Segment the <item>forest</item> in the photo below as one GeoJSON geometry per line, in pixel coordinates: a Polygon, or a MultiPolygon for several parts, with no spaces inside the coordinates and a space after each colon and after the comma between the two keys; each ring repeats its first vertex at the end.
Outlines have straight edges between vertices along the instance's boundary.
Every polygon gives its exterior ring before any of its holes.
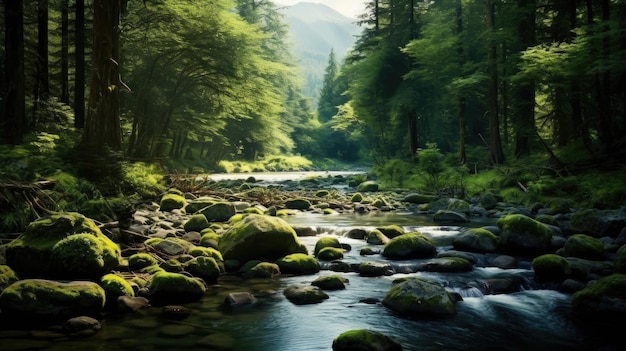
{"type": "Polygon", "coordinates": [[[366,164],[388,187],[403,186],[436,192],[461,187],[464,193],[494,188],[494,181],[513,183],[519,192],[558,197],[569,196],[587,200],[590,207],[618,207],[625,204],[626,116],[626,0],[440,0],[372,0],[357,21],[363,30],[350,54],[340,63],[331,51],[317,107],[303,94],[299,64],[290,53],[289,31],[276,4],[268,0],[164,1],[92,0],[4,0],[0,23],[4,31],[0,47],[0,165],[1,200],[3,226],[14,231],[47,206],[40,201],[54,203],[57,209],[72,209],[100,197],[158,193],[163,174],[301,169],[324,169],[366,164]],[[48,181],[64,189],[45,201],[18,190],[28,183],[48,181]],[[477,188],[470,189],[468,178],[481,176],[477,188]]]}

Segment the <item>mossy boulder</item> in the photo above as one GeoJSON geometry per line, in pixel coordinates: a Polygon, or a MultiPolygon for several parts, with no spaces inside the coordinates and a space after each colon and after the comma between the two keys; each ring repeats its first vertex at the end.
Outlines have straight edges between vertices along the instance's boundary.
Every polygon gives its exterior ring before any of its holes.
{"type": "Polygon", "coordinates": [[[471,207],[469,203],[467,201],[459,199],[449,199],[448,202],[447,210],[459,213],[462,213],[468,216],[470,215],[470,211],[471,207]]]}
{"type": "Polygon", "coordinates": [[[200,210],[200,213],[204,215],[209,222],[225,222],[229,220],[233,216],[237,213],[234,205],[229,202],[218,202],[214,204],[200,210]]]}
{"type": "Polygon", "coordinates": [[[385,246],[382,253],[383,256],[390,259],[401,260],[420,258],[428,258],[436,256],[436,247],[425,237],[420,233],[408,233],[396,237],[390,240],[385,246]]]}
{"type": "Polygon", "coordinates": [[[255,260],[273,261],[284,256],[303,251],[303,247],[297,237],[295,230],[283,220],[279,218],[262,215],[249,215],[240,222],[237,223],[224,232],[219,241],[219,250],[227,261],[232,259],[244,262],[255,260]]]}
{"type": "Polygon", "coordinates": [[[132,255],[128,257],[128,265],[130,270],[133,271],[141,269],[158,264],[158,260],[150,254],[146,253],[138,253],[132,255]]]}
{"type": "Polygon", "coordinates": [[[339,275],[334,274],[330,275],[321,276],[314,280],[310,285],[316,286],[324,290],[341,290],[345,289],[345,284],[349,282],[348,279],[339,275]]]}
{"type": "Polygon", "coordinates": [[[469,222],[469,218],[464,213],[451,210],[437,210],[433,216],[433,221],[439,223],[462,223],[469,222]]]}
{"type": "Polygon", "coordinates": [[[207,197],[201,197],[196,199],[195,199],[188,202],[184,209],[186,213],[191,214],[195,214],[202,209],[212,205],[216,203],[218,201],[214,199],[207,197]]]}
{"type": "Polygon", "coordinates": [[[487,210],[491,210],[496,208],[498,201],[495,195],[491,193],[485,193],[481,195],[480,195],[478,200],[478,204],[482,207],[487,210]]]}
{"type": "Polygon", "coordinates": [[[194,257],[198,257],[202,256],[207,257],[211,257],[215,259],[218,263],[224,261],[222,254],[216,249],[215,248],[211,248],[198,246],[199,247],[193,247],[188,250],[188,254],[194,257]]]}
{"type": "Polygon", "coordinates": [[[361,276],[370,277],[376,277],[389,275],[393,275],[393,268],[389,263],[383,262],[370,261],[366,261],[359,264],[358,271],[361,276]]]}
{"type": "Polygon", "coordinates": [[[358,185],[356,190],[359,192],[377,192],[379,189],[379,184],[375,181],[366,181],[364,182],[363,182],[358,185]]]}
{"type": "Polygon", "coordinates": [[[17,275],[9,266],[5,265],[0,265],[0,292],[6,288],[6,287],[19,280],[19,279],[17,275]]]}
{"type": "Polygon", "coordinates": [[[93,221],[78,213],[61,213],[39,219],[29,224],[24,233],[6,246],[6,256],[7,264],[21,277],[49,277],[70,279],[79,278],[97,278],[120,265],[121,253],[119,246],[103,234],[93,221]]]}
{"type": "Polygon", "coordinates": [[[206,291],[206,286],[202,281],[180,273],[158,272],[152,278],[148,287],[150,294],[150,300],[158,304],[177,304],[193,302],[199,300],[203,296],[206,291]]]}
{"type": "Polygon", "coordinates": [[[389,309],[402,316],[415,317],[450,316],[456,314],[456,310],[455,301],[445,289],[438,284],[419,278],[411,278],[394,285],[389,291],[383,299],[382,304],[389,309]]]}
{"type": "Polygon", "coordinates": [[[322,261],[330,261],[339,260],[343,258],[344,257],[343,250],[342,248],[330,247],[326,247],[322,249],[321,249],[317,256],[318,259],[322,261]]]}
{"type": "Polygon", "coordinates": [[[184,208],[187,204],[185,197],[181,195],[173,193],[168,193],[163,195],[160,201],[160,210],[164,212],[170,212],[176,209],[180,209],[184,208]]]}
{"type": "Polygon", "coordinates": [[[546,225],[524,215],[518,214],[513,214],[501,218],[497,221],[497,225],[501,228],[500,239],[500,246],[507,251],[532,254],[545,252],[550,246],[553,233],[546,225]]]}
{"type": "Polygon", "coordinates": [[[343,333],[333,340],[332,347],[332,351],[402,351],[402,347],[399,343],[387,336],[381,333],[363,329],[358,330],[351,330],[343,333]]]}
{"type": "Polygon", "coordinates": [[[187,261],[184,265],[185,271],[189,272],[194,276],[202,279],[208,283],[215,283],[223,270],[217,262],[213,257],[199,256],[187,261]]]}
{"type": "Polygon", "coordinates": [[[362,194],[357,192],[358,193],[355,193],[351,196],[350,201],[352,203],[359,203],[363,201],[363,199],[364,199],[362,194]]]}
{"type": "Polygon", "coordinates": [[[200,232],[204,229],[205,229],[209,227],[209,223],[205,215],[200,213],[201,214],[195,214],[190,217],[184,225],[184,230],[187,232],[195,231],[200,232]]]}
{"type": "Polygon", "coordinates": [[[320,267],[319,263],[315,258],[303,253],[295,253],[283,257],[276,261],[276,264],[279,266],[282,273],[299,275],[303,275],[314,274],[320,271],[320,267]]]}
{"type": "Polygon", "coordinates": [[[310,209],[312,205],[310,201],[306,199],[301,198],[297,198],[295,199],[290,199],[286,201],[285,202],[285,207],[288,209],[302,210],[306,210],[310,209]]]}
{"type": "Polygon", "coordinates": [[[592,260],[603,260],[605,257],[605,251],[603,242],[601,240],[585,234],[574,234],[567,239],[563,248],[562,249],[562,255],[568,257],[575,257],[592,260]]]}
{"type": "Polygon", "coordinates": [[[201,237],[200,241],[197,245],[204,247],[211,247],[216,249],[220,249],[218,244],[220,237],[221,236],[211,229],[207,228],[201,232],[201,237]]]}
{"type": "Polygon", "coordinates": [[[388,243],[390,239],[384,235],[381,231],[377,229],[374,229],[367,233],[367,235],[365,239],[368,244],[377,245],[384,245],[388,243]]]}
{"type": "Polygon", "coordinates": [[[318,254],[322,249],[327,247],[340,248],[342,247],[340,242],[339,241],[336,237],[325,236],[318,239],[315,245],[314,250],[314,255],[318,257],[318,254]]]}
{"type": "Polygon", "coordinates": [[[535,275],[535,279],[539,281],[550,281],[561,282],[572,275],[572,270],[568,260],[561,256],[553,254],[547,254],[534,258],[532,262],[532,266],[535,275]]]}
{"type": "Polygon", "coordinates": [[[409,193],[403,197],[401,201],[416,204],[423,204],[428,203],[435,200],[436,198],[435,196],[416,193],[409,193]]]}
{"type": "Polygon", "coordinates": [[[617,252],[615,260],[615,266],[617,270],[617,272],[626,274],[626,245],[623,245],[617,252]]]}
{"type": "Polygon", "coordinates": [[[392,239],[398,236],[405,234],[405,232],[403,228],[397,225],[386,225],[388,226],[377,227],[376,229],[380,231],[387,237],[390,239],[392,239]]]}
{"type": "Polygon", "coordinates": [[[0,295],[0,308],[4,314],[16,316],[22,318],[62,319],[75,316],[96,314],[101,312],[105,304],[106,298],[104,289],[94,282],[82,281],[63,282],[39,279],[24,279],[16,282],[4,289],[0,295]]]}
{"type": "Polygon", "coordinates": [[[135,295],[131,284],[122,277],[112,273],[110,273],[103,276],[100,280],[100,286],[104,289],[106,296],[107,302],[116,302],[117,298],[121,296],[128,296],[132,297],[135,295]]]}
{"type": "Polygon", "coordinates": [[[602,233],[603,229],[606,225],[602,220],[601,216],[600,211],[593,209],[582,209],[584,210],[579,210],[573,213],[570,220],[570,230],[574,232],[586,234],[594,236],[598,236],[602,233]]]}
{"type": "Polygon", "coordinates": [[[471,261],[461,257],[440,257],[424,262],[418,266],[418,270],[432,272],[457,273],[464,272],[468,272],[473,269],[473,265],[471,261]]]}
{"type": "Polygon", "coordinates": [[[293,303],[298,305],[313,304],[320,303],[329,298],[329,297],[324,291],[319,288],[315,286],[309,285],[291,285],[284,289],[283,293],[286,298],[293,303]]]}
{"type": "Polygon", "coordinates": [[[622,274],[613,274],[597,280],[572,296],[572,308],[575,313],[585,318],[586,323],[593,324],[599,324],[618,323],[623,324],[624,318],[626,318],[626,275],[622,274]]]}
{"type": "Polygon", "coordinates": [[[475,252],[494,252],[498,250],[499,238],[491,232],[482,228],[471,228],[462,233],[458,236],[454,238],[452,243],[455,249],[464,250],[475,252]]]}
{"type": "Polygon", "coordinates": [[[280,275],[281,273],[280,267],[277,264],[268,262],[259,262],[251,268],[246,270],[243,274],[243,277],[248,279],[253,278],[272,278],[280,275]]]}

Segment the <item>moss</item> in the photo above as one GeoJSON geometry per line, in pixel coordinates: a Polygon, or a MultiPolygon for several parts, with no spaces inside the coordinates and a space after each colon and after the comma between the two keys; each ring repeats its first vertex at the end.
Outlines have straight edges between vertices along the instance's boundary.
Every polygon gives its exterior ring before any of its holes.
{"type": "Polygon", "coordinates": [[[0,293],[5,288],[11,284],[19,280],[18,276],[17,275],[9,266],[5,265],[0,265],[0,293]]]}
{"type": "Polygon", "coordinates": [[[276,261],[276,263],[280,268],[281,272],[288,274],[313,274],[319,272],[320,268],[319,262],[314,258],[305,254],[301,253],[297,253],[288,255],[276,261]]]}
{"type": "Polygon", "coordinates": [[[320,197],[321,198],[326,197],[331,193],[327,190],[323,189],[322,190],[318,190],[315,194],[316,197],[320,197]]]}
{"type": "Polygon", "coordinates": [[[319,239],[318,239],[315,245],[314,250],[314,255],[317,256],[320,250],[327,247],[341,248],[341,245],[338,239],[334,237],[326,236],[319,239]]]}
{"type": "Polygon", "coordinates": [[[159,264],[159,268],[163,271],[177,273],[184,271],[184,269],[183,262],[182,264],[179,260],[172,258],[166,261],[159,264]]]}
{"type": "Polygon", "coordinates": [[[425,315],[452,315],[456,314],[454,302],[444,288],[437,284],[418,278],[411,278],[403,282],[393,285],[383,300],[383,305],[399,314],[406,315],[414,315],[418,316],[425,315]]]}
{"type": "Polygon", "coordinates": [[[188,254],[195,257],[199,257],[201,256],[214,258],[217,261],[224,261],[224,260],[221,253],[217,250],[213,248],[201,247],[194,247],[190,249],[189,248],[188,254]]]}
{"type": "Polygon", "coordinates": [[[499,238],[491,232],[483,228],[471,228],[454,239],[453,240],[453,246],[458,249],[480,252],[493,252],[497,250],[498,246],[499,238]]]}
{"type": "Polygon", "coordinates": [[[575,293],[572,297],[572,307],[575,313],[583,315],[597,316],[601,322],[611,322],[612,318],[617,318],[616,322],[622,323],[626,312],[624,307],[626,302],[626,275],[622,274],[613,274],[599,279],[582,290],[575,293]]]}
{"type": "Polygon", "coordinates": [[[357,192],[352,195],[350,199],[350,202],[355,203],[359,203],[363,201],[363,195],[361,193],[357,192]]]}
{"type": "Polygon", "coordinates": [[[211,198],[204,198],[202,197],[191,201],[186,205],[184,209],[186,213],[191,214],[195,214],[202,209],[212,205],[216,203],[216,200],[211,198]]]}
{"type": "Polygon", "coordinates": [[[159,272],[154,275],[148,287],[152,297],[150,301],[156,301],[157,303],[161,303],[165,302],[169,304],[190,302],[199,300],[203,296],[206,291],[206,287],[200,280],[192,278],[182,274],[177,273],[159,272]]]}
{"type": "Polygon", "coordinates": [[[181,209],[186,206],[187,202],[185,198],[181,195],[174,193],[166,193],[161,199],[160,203],[160,207],[161,211],[169,212],[176,209],[181,209]]]}
{"type": "Polygon", "coordinates": [[[391,238],[389,239],[394,238],[403,234],[405,234],[405,232],[403,228],[397,225],[386,225],[388,226],[379,227],[375,228],[377,229],[383,233],[386,237],[391,238]]]}
{"type": "Polygon", "coordinates": [[[38,279],[25,279],[14,283],[0,293],[0,309],[7,314],[16,313],[21,318],[34,315],[45,315],[62,316],[81,315],[99,312],[104,307],[106,299],[105,291],[96,283],[83,281],[66,283],[62,282],[38,279]]]}
{"type": "Polygon", "coordinates": [[[224,202],[218,202],[203,209],[199,211],[201,213],[205,215],[206,219],[210,222],[225,222],[229,220],[233,216],[237,213],[234,205],[232,203],[223,201],[224,202]]]}
{"type": "Polygon", "coordinates": [[[202,279],[208,283],[212,283],[216,282],[220,275],[221,271],[220,267],[215,259],[212,257],[199,256],[194,258],[184,264],[185,270],[197,277],[202,279]]]}
{"type": "Polygon", "coordinates": [[[349,282],[349,280],[339,275],[334,274],[332,275],[328,275],[319,277],[312,282],[311,285],[316,286],[324,290],[341,290],[345,289],[345,284],[349,282]]]}
{"type": "Polygon", "coordinates": [[[551,245],[552,231],[542,223],[521,214],[512,214],[498,219],[497,224],[501,229],[500,240],[500,245],[506,249],[514,251],[539,251],[547,249],[551,245]]]}
{"type": "Polygon", "coordinates": [[[100,281],[100,285],[104,290],[108,300],[114,301],[120,296],[134,296],[134,291],[130,283],[120,276],[111,273],[103,276],[100,281]]]}
{"type": "Polygon", "coordinates": [[[547,224],[554,226],[558,226],[559,225],[558,222],[555,217],[551,215],[544,214],[536,217],[535,220],[542,223],[547,224]]]}
{"type": "Polygon", "coordinates": [[[385,246],[382,253],[384,257],[392,259],[402,259],[425,258],[433,257],[436,253],[436,248],[429,240],[419,233],[408,233],[396,237],[390,240],[385,246]]]}
{"type": "Polygon", "coordinates": [[[204,247],[211,247],[217,249],[220,237],[219,234],[215,233],[212,229],[208,231],[204,231],[200,233],[202,234],[200,241],[198,245],[204,247]]]}
{"type": "Polygon", "coordinates": [[[575,257],[593,260],[600,260],[604,259],[604,245],[602,241],[596,238],[583,234],[574,234],[567,239],[563,248],[563,255],[569,257],[575,257]]]}
{"type": "Polygon", "coordinates": [[[310,201],[306,199],[300,198],[295,198],[297,199],[292,199],[285,201],[285,204],[286,208],[290,209],[305,210],[310,209],[312,205],[310,201]]]}
{"type": "Polygon", "coordinates": [[[50,275],[55,276],[77,278],[86,278],[99,276],[115,268],[120,265],[121,252],[120,248],[114,243],[106,237],[97,237],[92,234],[86,233],[72,235],[56,243],[52,248],[50,252],[50,275]]]}
{"type": "Polygon", "coordinates": [[[450,199],[448,203],[447,210],[469,214],[470,212],[470,204],[466,201],[458,199],[450,199]]]}
{"type": "Polygon", "coordinates": [[[377,192],[379,189],[379,185],[377,182],[373,181],[367,181],[360,183],[357,187],[357,191],[362,192],[377,192]]]}
{"type": "Polygon", "coordinates": [[[335,215],[339,213],[335,210],[331,208],[324,208],[323,210],[323,214],[326,215],[335,215]]]}
{"type": "Polygon", "coordinates": [[[351,330],[343,333],[333,340],[332,347],[333,351],[342,351],[353,350],[372,351],[378,350],[393,351],[402,351],[402,346],[394,340],[383,334],[373,331],[362,329],[358,330],[351,330]]]}
{"type": "Polygon", "coordinates": [[[535,273],[535,278],[540,281],[562,281],[573,274],[569,261],[561,256],[553,254],[547,254],[535,258],[532,262],[532,267],[535,273]]]}
{"type": "Polygon", "coordinates": [[[331,247],[326,247],[322,249],[321,249],[318,254],[317,256],[319,260],[328,261],[339,260],[343,258],[344,257],[343,253],[343,249],[339,248],[331,247]]]}
{"type": "Polygon", "coordinates": [[[187,222],[185,222],[184,226],[184,230],[187,232],[195,231],[199,232],[209,227],[209,223],[205,215],[201,214],[196,214],[191,216],[187,222]]]}
{"type": "Polygon", "coordinates": [[[602,227],[601,219],[598,211],[594,209],[583,209],[575,212],[572,216],[570,220],[570,227],[572,231],[585,234],[590,234],[592,235],[596,232],[597,228],[602,227]]]}
{"type": "Polygon", "coordinates": [[[247,214],[253,214],[262,215],[263,213],[264,212],[260,209],[256,207],[250,207],[243,210],[243,212],[247,214]]]}
{"type": "Polygon", "coordinates": [[[128,259],[129,270],[136,270],[144,268],[150,266],[158,264],[158,260],[150,254],[146,253],[139,253],[131,255],[128,259]]]}
{"type": "Polygon", "coordinates": [[[280,209],[276,211],[276,216],[279,217],[283,217],[294,216],[298,214],[298,211],[293,209],[280,209]]]}

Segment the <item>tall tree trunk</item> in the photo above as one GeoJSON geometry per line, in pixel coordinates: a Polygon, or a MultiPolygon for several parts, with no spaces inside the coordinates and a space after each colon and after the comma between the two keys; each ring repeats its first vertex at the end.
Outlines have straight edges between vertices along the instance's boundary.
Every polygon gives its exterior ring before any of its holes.
{"type": "Polygon", "coordinates": [[[497,165],[501,164],[504,160],[504,155],[501,142],[499,122],[498,99],[498,86],[497,61],[497,50],[494,39],[492,38],[495,26],[495,13],[494,5],[491,0],[485,0],[487,29],[489,36],[487,45],[488,53],[488,60],[487,64],[489,80],[488,83],[488,94],[487,98],[488,102],[489,120],[489,140],[490,156],[492,164],[497,165]]]}
{"type": "Polygon", "coordinates": [[[38,91],[39,99],[46,99],[50,93],[49,84],[49,70],[48,47],[48,0],[38,0],[38,43],[37,47],[38,55],[38,80],[40,85],[38,91]]]}
{"type": "Polygon", "coordinates": [[[121,150],[122,143],[119,107],[120,90],[123,85],[120,79],[119,58],[119,36],[120,4],[119,0],[94,0],[94,7],[92,62],[89,102],[89,107],[82,142],[92,150],[101,151],[107,146],[114,150],[121,150]]]}
{"type": "Polygon", "coordinates": [[[75,9],[75,75],[74,88],[75,92],[74,101],[74,113],[75,115],[74,126],[79,129],[84,128],[85,122],[85,39],[85,11],[84,0],[76,0],[75,9]]]}
{"type": "Polygon", "coordinates": [[[414,108],[409,110],[406,114],[408,124],[409,142],[410,151],[411,159],[415,159],[417,154],[418,147],[418,133],[417,122],[416,109],[414,108]]]}
{"type": "MultiPolygon", "coordinates": [[[[515,95],[516,97],[516,107],[513,112],[516,132],[515,139],[515,156],[518,157],[530,154],[530,139],[535,136],[535,120],[534,116],[535,104],[535,81],[530,79],[517,84],[515,95]]],[[[527,48],[535,45],[535,28],[536,0],[518,0],[518,5],[522,11],[522,15],[518,24],[518,29],[520,40],[520,48],[527,48]]]]}
{"type": "MultiPolygon", "coordinates": [[[[611,80],[611,69],[606,69],[601,73],[600,102],[600,137],[603,143],[607,148],[610,151],[614,142],[612,129],[613,127],[612,104],[611,93],[612,95],[611,80]]],[[[611,51],[610,46],[610,39],[608,33],[611,30],[609,22],[610,18],[610,0],[602,0],[602,31],[604,35],[602,46],[602,56],[605,61],[606,62],[610,60],[611,51]]]]}
{"type": "Polygon", "coordinates": [[[25,87],[24,64],[24,32],[23,9],[23,0],[4,1],[5,27],[5,50],[6,92],[4,97],[5,103],[5,110],[0,117],[0,130],[3,138],[12,144],[20,144],[28,129],[28,123],[26,118],[25,105],[25,87]]]}
{"type": "MultiPolygon", "coordinates": [[[[459,161],[461,165],[465,165],[467,163],[466,150],[466,99],[463,93],[458,98],[458,105],[457,109],[459,125],[459,161]]],[[[456,20],[456,35],[458,36],[457,43],[457,53],[459,60],[459,68],[462,68],[465,62],[463,43],[460,36],[463,32],[463,8],[462,1],[457,1],[456,20]]]]}
{"type": "Polygon", "coordinates": [[[61,87],[61,95],[60,100],[62,103],[69,104],[69,29],[68,0],[62,0],[61,3],[61,71],[60,75],[61,87]]]}

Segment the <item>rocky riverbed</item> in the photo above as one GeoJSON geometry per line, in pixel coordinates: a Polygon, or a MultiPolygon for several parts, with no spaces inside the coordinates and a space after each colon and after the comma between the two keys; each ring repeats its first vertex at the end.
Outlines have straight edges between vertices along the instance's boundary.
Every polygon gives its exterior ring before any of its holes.
{"type": "MultiPolygon", "coordinates": [[[[218,292],[220,308],[260,308],[279,299],[295,306],[324,306],[336,293],[360,284],[385,285],[384,292],[363,297],[359,303],[379,308],[400,321],[445,319],[466,313],[464,302],[486,296],[503,296],[528,291],[550,291],[567,296],[569,318],[610,329],[626,317],[626,230],[625,210],[602,211],[583,209],[566,209],[555,214],[539,207],[528,209],[505,204],[489,193],[466,200],[433,196],[399,190],[382,192],[374,181],[355,184],[340,175],[266,184],[253,178],[212,182],[170,190],[158,202],[142,205],[129,220],[101,225],[77,213],[60,213],[33,222],[21,236],[2,247],[0,271],[0,340],[10,349],[46,349],[71,338],[102,335],[102,326],[121,316],[158,312],[170,320],[189,321],[199,302],[218,292]],[[347,230],[329,231],[314,225],[289,224],[301,215],[320,222],[344,216],[367,216],[386,213],[402,213],[411,218],[423,218],[442,228],[450,228],[451,235],[434,235],[431,229],[389,222],[376,225],[350,226],[347,230]],[[269,289],[254,288],[260,279],[269,289]],[[497,275],[483,274],[491,269],[499,270],[497,275]],[[227,289],[236,279],[237,289],[227,289]]],[[[333,336],[332,349],[348,349],[357,340],[371,340],[363,349],[384,350],[413,349],[414,345],[398,342],[404,333],[389,338],[389,327],[348,330],[333,336]]],[[[192,329],[174,326],[163,333],[193,334],[192,329]]],[[[595,339],[584,346],[616,347],[610,338],[603,343],[595,339]]],[[[236,341],[219,343],[223,349],[238,349],[236,341]]],[[[330,342],[319,349],[330,349],[330,342]]]]}

